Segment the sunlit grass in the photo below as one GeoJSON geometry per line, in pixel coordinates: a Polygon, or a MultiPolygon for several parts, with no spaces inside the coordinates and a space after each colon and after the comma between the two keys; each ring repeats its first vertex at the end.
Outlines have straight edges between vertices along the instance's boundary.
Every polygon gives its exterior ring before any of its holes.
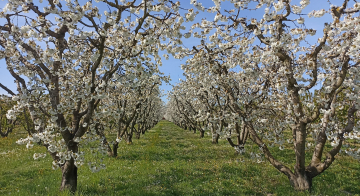
{"type": "MultiPolygon", "coordinates": [[[[120,144],[119,153],[118,158],[105,157],[104,161],[108,168],[97,173],[91,173],[86,165],[79,168],[78,189],[77,195],[210,195],[339,195],[360,195],[360,166],[359,162],[349,157],[338,156],[332,166],[320,176],[314,179],[313,184],[314,188],[311,193],[298,193],[294,192],[287,178],[275,169],[267,162],[257,163],[251,160],[249,154],[250,147],[257,151],[257,146],[247,145],[248,150],[245,155],[237,155],[225,140],[220,140],[218,145],[211,144],[211,136],[206,135],[200,140],[199,135],[184,130],[167,121],[162,121],[138,140],[134,139],[133,145],[120,144]]],[[[45,159],[33,160],[32,156],[34,152],[45,152],[45,148],[35,145],[33,149],[27,149],[23,146],[15,144],[16,139],[22,136],[13,134],[8,138],[0,140],[0,195],[70,195],[66,193],[60,193],[59,189],[61,177],[61,170],[51,170],[51,159],[48,155],[45,159]]],[[[275,147],[271,149],[275,157],[279,157],[292,168],[294,160],[293,152],[289,149],[282,151],[275,147]]]]}

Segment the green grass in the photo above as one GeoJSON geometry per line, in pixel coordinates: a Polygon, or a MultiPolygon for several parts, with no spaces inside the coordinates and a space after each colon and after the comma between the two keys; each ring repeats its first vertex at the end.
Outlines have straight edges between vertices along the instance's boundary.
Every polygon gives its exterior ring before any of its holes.
{"type": "MultiPolygon", "coordinates": [[[[207,135],[200,140],[199,135],[184,130],[167,121],[162,121],[138,140],[134,139],[133,145],[126,145],[123,141],[119,148],[119,156],[115,158],[105,157],[104,161],[108,168],[97,173],[91,173],[86,164],[79,168],[78,187],[77,195],[151,195],[155,196],[162,195],[269,195],[360,195],[360,165],[358,161],[346,156],[338,156],[333,165],[320,176],[316,177],[313,182],[313,189],[311,193],[300,193],[294,192],[287,178],[275,169],[267,162],[257,163],[250,160],[249,151],[244,155],[237,155],[234,150],[225,140],[221,139],[218,145],[211,144],[211,136],[207,135]],[[243,158],[244,162],[238,161],[243,158]]],[[[33,160],[32,156],[34,152],[46,152],[42,146],[36,146],[29,150],[14,143],[22,134],[13,134],[8,138],[0,139],[0,195],[70,195],[66,193],[60,193],[59,188],[61,177],[61,170],[51,170],[51,159],[48,155],[45,159],[33,160]]],[[[275,147],[271,149],[275,157],[286,154],[281,160],[292,167],[294,157],[291,150],[280,151],[275,147]]],[[[257,147],[246,147],[257,149],[257,147]]]]}

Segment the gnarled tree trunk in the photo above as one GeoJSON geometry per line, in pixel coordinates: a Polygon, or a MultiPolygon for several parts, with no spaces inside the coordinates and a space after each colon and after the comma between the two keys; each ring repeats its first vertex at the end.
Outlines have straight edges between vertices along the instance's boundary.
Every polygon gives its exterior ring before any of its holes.
{"type": "Polygon", "coordinates": [[[312,179],[313,178],[309,177],[306,173],[302,175],[298,174],[294,174],[296,175],[290,177],[289,179],[291,184],[297,192],[298,191],[310,191],[310,190],[312,186],[312,179]]]}
{"type": "MultiPolygon", "coordinates": [[[[76,167],[74,162],[74,158],[72,157],[70,160],[65,162],[66,163],[61,166],[62,175],[62,179],[61,182],[60,191],[68,190],[72,193],[76,193],[75,192],[77,189],[77,167],[76,167]]],[[[77,143],[71,142],[72,143],[68,144],[68,150],[74,152],[74,153],[78,152],[78,148],[77,143]]]]}
{"type": "Polygon", "coordinates": [[[71,160],[65,162],[65,163],[62,167],[61,165],[62,174],[62,178],[61,182],[60,191],[68,190],[74,194],[77,189],[77,168],[74,163],[74,159],[72,157],[71,160]]]}

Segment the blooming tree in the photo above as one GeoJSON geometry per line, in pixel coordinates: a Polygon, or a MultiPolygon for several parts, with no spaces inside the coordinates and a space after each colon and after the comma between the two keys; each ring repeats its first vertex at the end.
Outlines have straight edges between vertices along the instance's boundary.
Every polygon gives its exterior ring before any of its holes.
{"type": "Polygon", "coordinates": [[[12,104],[11,103],[12,101],[10,97],[5,96],[1,96],[0,99],[0,136],[3,137],[7,137],[13,130],[15,126],[15,124],[18,119],[7,119],[6,114],[7,114],[7,110],[11,108],[12,104]]]}
{"type": "Polygon", "coordinates": [[[168,105],[171,106],[167,110],[168,114],[166,115],[170,115],[170,120],[176,116],[174,112],[180,113],[181,120],[175,120],[176,118],[172,120],[184,128],[185,130],[189,128],[190,131],[194,131],[195,134],[197,129],[199,130],[201,139],[204,135],[205,130],[203,126],[206,119],[198,119],[197,116],[198,114],[204,107],[194,95],[199,89],[197,85],[196,81],[191,80],[187,80],[178,85],[173,87],[173,89],[170,101],[168,105]],[[196,99],[190,99],[194,97],[196,99]]]}
{"type": "MultiPolygon", "coordinates": [[[[160,95],[159,85],[161,78],[156,75],[148,74],[148,80],[139,80],[143,84],[135,87],[128,84],[135,82],[132,80],[121,82],[121,85],[117,85],[111,92],[112,94],[103,99],[103,104],[96,112],[96,121],[102,129],[101,131],[97,130],[98,134],[103,137],[103,143],[107,145],[109,155],[117,157],[117,149],[120,142],[124,136],[128,144],[132,144],[132,138],[134,131],[138,140],[140,138],[140,134],[144,134],[146,130],[153,127],[162,117],[159,111],[163,104],[159,97],[160,95]],[[115,129],[116,138],[115,141],[107,142],[106,135],[110,133],[114,134],[115,129]],[[109,130],[109,133],[104,132],[106,126],[109,130]],[[139,125],[136,131],[135,125],[139,125]],[[110,146],[112,143],[112,149],[110,146]]],[[[144,72],[140,72],[145,75],[144,72]]]]}
{"type": "MultiPolygon", "coordinates": [[[[8,112],[8,119],[14,119],[23,108],[28,108],[35,126],[36,132],[24,139],[17,141],[30,147],[35,143],[41,143],[48,149],[53,159],[53,168],[61,167],[62,174],[61,190],[68,189],[73,192],[77,189],[77,168],[83,164],[84,157],[78,146],[90,141],[101,140],[96,131],[96,124],[93,117],[96,109],[102,104],[101,102],[118,83],[123,76],[122,71],[127,71],[131,69],[133,64],[143,64],[155,70],[162,61],[157,51],[169,48],[175,47],[184,21],[178,12],[180,4],[162,0],[156,1],[127,1],[123,0],[112,2],[106,0],[91,2],[66,1],[50,0],[45,3],[41,1],[37,4],[30,1],[9,1],[0,14],[1,20],[5,21],[0,26],[0,57],[5,58],[8,70],[20,85],[19,95],[15,96],[18,105],[8,112]],[[163,44],[160,40],[168,40],[170,44],[163,44]],[[100,6],[108,8],[100,12],[100,6]]],[[[91,170],[96,171],[103,167],[90,164],[91,170]]],[[[100,144],[101,153],[104,147],[100,144]]]]}
{"type": "Polygon", "coordinates": [[[0,87],[14,97],[12,98],[2,94],[0,97],[0,112],[1,116],[0,135],[3,137],[7,137],[15,128],[15,126],[20,124],[28,133],[30,135],[35,132],[34,131],[34,125],[29,117],[29,112],[24,108],[21,113],[22,114],[18,115],[15,119],[13,116],[13,112],[12,108],[15,105],[17,98],[16,94],[11,90],[2,84],[0,82],[0,87]]]}
{"type": "MultiPolygon", "coordinates": [[[[360,61],[359,56],[359,16],[354,15],[360,11],[360,4],[355,1],[344,0],[341,5],[331,5],[326,9],[311,11],[307,17],[321,17],[330,16],[323,28],[319,31],[307,28],[302,12],[311,1],[301,0],[299,4],[288,0],[276,1],[259,1],[255,4],[250,1],[230,1],[236,9],[228,10],[221,9],[221,1],[214,0],[215,6],[206,10],[196,1],[192,1],[198,9],[216,13],[213,21],[204,20],[200,23],[195,24],[190,32],[193,36],[201,39],[201,45],[193,47],[192,52],[186,51],[182,56],[191,55],[183,67],[187,75],[202,75],[196,79],[208,89],[216,87],[217,93],[210,92],[214,95],[220,95],[222,101],[227,102],[230,113],[226,118],[228,129],[223,130],[228,133],[239,123],[249,132],[252,141],[257,144],[268,161],[277,169],[288,177],[295,190],[310,190],[312,183],[312,179],[326,170],[334,161],[341,148],[348,154],[358,159],[360,151],[351,146],[351,140],[360,139],[359,124],[359,69],[360,61]],[[278,145],[281,151],[284,147],[285,141],[292,143],[295,154],[295,162],[293,170],[274,157],[268,147],[274,144],[278,145]],[[260,18],[243,18],[240,10],[253,10],[257,13],[262,13],[260,18]],[[311,37],[320,33],[320,37],[315,43],[311,37]],[[291,138],[286,138],[285,131],[291,131],[291,138]],[[312,154],[311,160],[305,161],[306,154],[312,154]],[[325,146],[330,143],[331,149],[325,146]]],[[[191,101],[196,98],[190,97],[191,101]]]]}
{"type": "MultiPolygon", "coordinates": [[[[312,179],[326,170],[333,162],[342,147],[347,154],[359,159],[360,151],[350,145],[352,140],[360,139],[359,124],[359,69],[360,17],[355,15],[360,12],[360,2],[343,0],[341,4],[307,13],[308,17],[324,17],[325,21],[321,32],[307,27],[303,12],[311,1],[270,0],[254,1],[250,0],[230,1],[231,9],[223,9],[221,0],[213,0],[215,6],[206,8],[196,0],[191,1],[195,8],[187,10],[184,17],[179,14],[180,3],[166,0],[116,1],[101,0],[82,4],[69,1],[48,0],[46,5],[41,1],[36,5],[31,1],[14,1],[7,3],[0,15],[2,23],[0,27],[0,57],[5,59],[7,68],[18,84],[18,93],[11,98],[18,103],[7,112],[7,119],[14,120],[26,107],[34,124],[34,131],[29,132],[29,137],[17,141],[30,147],[39,142],[47,148],[53,159],[53,168],[62,167],[61,190],[68,189],[74,193],[77,185],[77,168],[84,163],[84,156],[78,147],[91,141],[99,141],[99,151],[106,153],[111,149],[106,137],[104,126],[117,127],[117,139],[113,143],[113,155],[121,138],[125,135],[129,144],[134,133],[139,137],[141,132],[154,125],[163,115],[158,86],[162,79],[157,66],[162,64],[158,50],[163,50],[177,58],[190,57],[182,67],[185,72],[186,80],[174,87],[165,117],[184,127],[200,131],[201,136],[209,129],[213,135],[213,144],[221,136],[225,136],[232,147],[241,152],[248,137],[258,146],[268,161],[277,169],[288,177],[295,190],[310,190],[312,179]],[[295,162],[293,171],[272,155],[270,147],[276,144],[282,150],[286,141],[293,144],[295,162]],[[193,24],[188,32],[182,35],[183,21],[194,21],[197,14],[196,10],[214,13],[214,20],[203,19],[193,24]],[[182,38],[198,37],[201,44],[188,48],[181,47],[182,38]],[[255,18],[242,17],[242,10],[252,11],[261,17],[255,18]],[[101,15],[98,7],[108,7],[101,15]],[[311,154],[313,159],[306,161],[306,154],[311,154]],[[291,137],[287,139],[284,133],[291,131],[291,137]],[[232,140],[233,134],[237,137],[237,145],[232,140]],[[320,36],[315,42],[312,36],[320,36]]],[[[106,166],[90,162],[91,171],[98,171],[106,166]]],[[[35,159],[44,156],[36,153],[35,159]]]]}

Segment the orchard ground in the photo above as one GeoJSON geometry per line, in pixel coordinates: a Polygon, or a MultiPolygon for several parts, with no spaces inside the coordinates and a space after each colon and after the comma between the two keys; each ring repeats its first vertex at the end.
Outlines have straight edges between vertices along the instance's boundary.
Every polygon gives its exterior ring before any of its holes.
{"type": "MultiPolygon", "coordinates": [[[[122,142],[119,148],[119,154],[118,158],[104,157],[107,168],[97,173],[91,173],[86,164],[80,167],[78,173],[78,190],[76,195],[191,195],[360,195],[360,163],[352,158],[345,155],[337,155],[336,160],[331,167],[313,181],[313,188],[311,193],[295,193],[287,178],[273,167],[266,161],[259,163],[251,158],[248,152],[243,155],[236,154],[234,149],[223,138],[217,145],[211,144],[211,136],[207,135],[200,140],[199,135],[186,131],[167,121],[162,121],[138,140],[134,140],[133,145],[128,145],[122,142]]],[[[61,170],[51,170],[51,156],[36,160],[32,159],[33,153],[45,152],[45,147],[34,145],[33,149],[28,149],[15,143],[18,138],[26,136],[18,130],[7,138],[0,138],[0,195],[71,195],[66,192],[59,193],[61,177],[61,170]]],[[[271,149],[275,156],[281,153],[288,154],[281,161],[291,166],[294,162],[291,148],[280,151],[276,146],[271,149]]],[[[256,150],[257,146],[249,144],[245,148],[256,150]]],[[[92,157],[86,157],[88,161],[92,157]]],[[[94,160],[100,158],[94,156],[94,160]]]]}

